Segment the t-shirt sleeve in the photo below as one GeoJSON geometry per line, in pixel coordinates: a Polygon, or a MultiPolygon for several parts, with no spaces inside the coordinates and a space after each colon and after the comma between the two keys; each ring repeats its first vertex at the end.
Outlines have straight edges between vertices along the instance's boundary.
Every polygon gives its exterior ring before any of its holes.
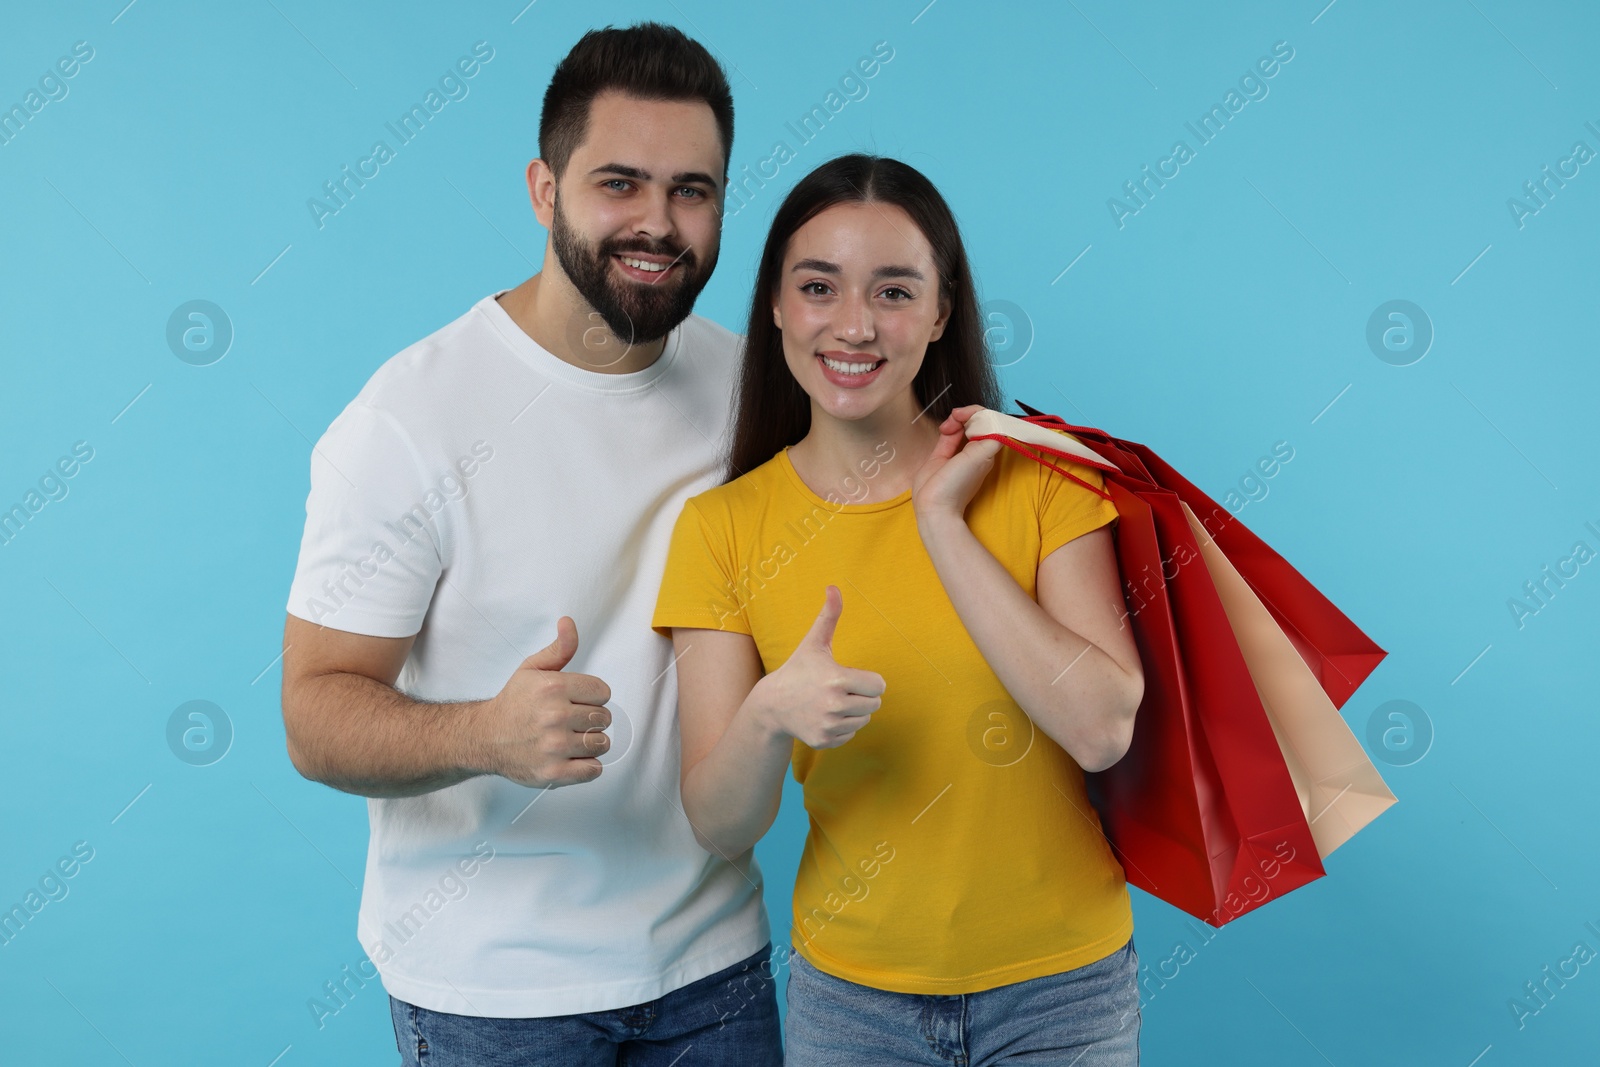
{"type": "MultiPolygon", "coordinates": [[[[1037,467],[1043,482],[1040,499],[1040,561],[1075,538],[1115,521],[1119,516],[1114,503],[1042,465],[1037,467]]],[[[1071,462],[1052,459],[1056,464],[1096,488],[1104,488],[1104,476],[1093,468],[1071,462]]]]}
{"type": "Polygon", "coordinates": [[[652,629],[670,639],[672,627],[692,627],[752,634],[745,608],[737,594],[736,569],[731,543],[731,531],[711,520],[690,499],[678,517],[671,537],[662,583],[652,621],[652,629]]]}
{"type": "Polygon", "coordinates": [[[304,533],[287,604],[289,614],[338,630],[378,637],[407,637],[419,632],[442,572],[442,538],[433,507],[440,495],[424,482],[412,443],[391,416],[357,398],[331,423],[312,451],[304,533]]]}

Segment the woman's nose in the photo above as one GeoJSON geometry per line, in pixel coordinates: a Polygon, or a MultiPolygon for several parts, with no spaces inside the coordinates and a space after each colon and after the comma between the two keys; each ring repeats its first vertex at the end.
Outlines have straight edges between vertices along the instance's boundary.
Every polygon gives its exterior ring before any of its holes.
{"type": "Polygon", "coordinates": [[[840,306],[840,313],[835,323],[836,335],[847,341],[854,343],[870,340],[873,335],[873,325],[870,311],[863,302],[847,301],[840,306]]]}

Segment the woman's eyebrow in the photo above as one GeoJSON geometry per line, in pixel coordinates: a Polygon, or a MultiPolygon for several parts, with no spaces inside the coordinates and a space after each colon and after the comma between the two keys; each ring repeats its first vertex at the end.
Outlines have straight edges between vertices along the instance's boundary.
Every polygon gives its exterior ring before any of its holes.
{"type": "MultiPolygon", "coordinates": [[[[923,282],[925,278],[921,271],[912,267],[903,265],[885,265],[875,268],[871,275],[872,279],[889,278],[908,278],[923,282]]],[[[792,266],[791,271],[813,271],[836,274],[843,273],[837,263],[814,258],[806,258],[798,261],[792,266]]]]}

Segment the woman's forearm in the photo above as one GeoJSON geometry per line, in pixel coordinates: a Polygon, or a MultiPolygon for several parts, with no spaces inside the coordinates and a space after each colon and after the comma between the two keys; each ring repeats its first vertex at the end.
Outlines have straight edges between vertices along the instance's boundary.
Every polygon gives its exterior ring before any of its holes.
{"type": "Polygon", "coordinates": [[[1128,674],[1103,650],[1053,618],[1022,588],[958,515],[918,520],[923,542],[958,616],[1003,686],[1034,723],[1087,770],[1101,770],[1121,756],[1121,743],[1138,701],[1128,674]],[[1057,683],[1070,673],[1067,684],[1057,683]]]}
{"type": "Polygon", "coordinates": [[[730,861],[754,846],[774,822],[781,802],[783,778],[789,768],[794,739],[768,725],[755,690],[747,697],[714,747],[682,775],[682,797],[685,813],[702,847],[730,861]]]}

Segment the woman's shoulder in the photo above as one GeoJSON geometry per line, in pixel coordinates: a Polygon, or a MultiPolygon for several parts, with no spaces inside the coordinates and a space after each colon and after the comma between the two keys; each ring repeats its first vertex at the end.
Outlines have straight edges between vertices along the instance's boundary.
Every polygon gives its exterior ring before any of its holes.
{"type": "Polygon", "coordinates": [[[691,496],[687,502],[708,518],[716,516],[733,518],[746,513],[770,497],[783,478],[780,453],[761,465],[736,477],[691,496]]]}

